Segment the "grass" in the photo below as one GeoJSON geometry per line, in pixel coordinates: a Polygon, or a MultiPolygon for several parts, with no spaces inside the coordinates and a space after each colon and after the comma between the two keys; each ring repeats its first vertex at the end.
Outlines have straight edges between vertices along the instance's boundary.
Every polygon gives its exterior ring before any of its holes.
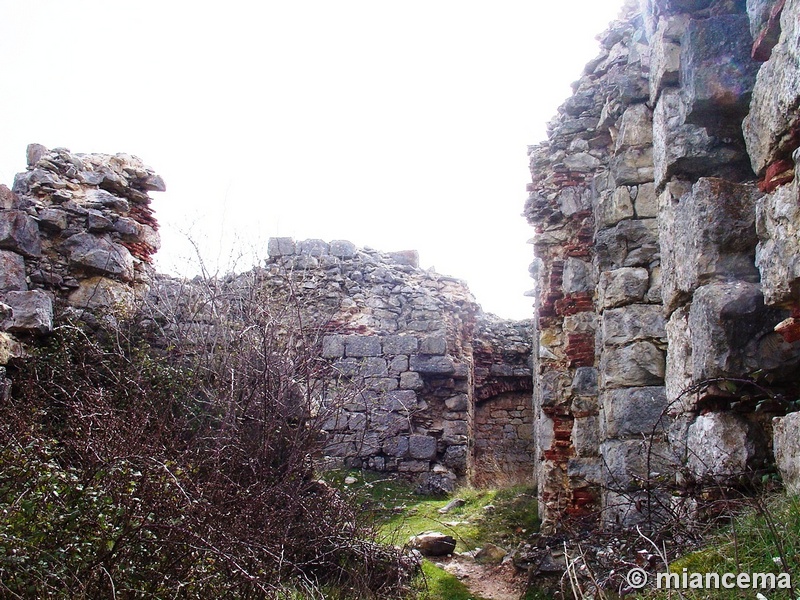
{"type": "MultiPolygon", "coordinates": [[[[675,561],[670,565],[670,572],[682,574],[685,568],[688,573],[781,573],[781,562],[791,575],[793,584],[797,587],[792,595],[788,590],[760,590],[762,594],[770,600],[800,598],[800,498],[775,495],[757,500],[756,506],[734,519],[731,524],[712,536],[706,546],[675,561]]],[[[721,590],[712,591],[714,599],[755,598],[757,590],[721,590]]],[[[710,597],[709,590],[691,590],[681,590],[685,600],[698,600],[710,597]]],[[[661,590],[640,594],[641,598],[660,600],[670,598],[668,590],[661,590]]]]}
{"type": "MultiPolygon", "coordinates": [[[[369,514],[376,524],[382,541],[389,544],[404,545],[413,536],[426,531],[434,530],[454,537],[457,541],[456,552],[470,551],[490,543],[511,550],[538,530],[539,523],[535,487],[517,486],[498,490],[462,487],[448,498],[415,495],[413,486],[402,480],[375,473],[355,471],[334,471],[326,474],[326,480],[369,514]],[[453,498],[462,498],[465,503],[443,515],[438,512],[453,498]],[[345,484],[346,477],[356,478],[356,483],[345,484]]],[[[423,562],[423,578],[418,582],[416,600],[483,600],[469,592],[468,588],[454,576],[428,561],[423,562]]]]}

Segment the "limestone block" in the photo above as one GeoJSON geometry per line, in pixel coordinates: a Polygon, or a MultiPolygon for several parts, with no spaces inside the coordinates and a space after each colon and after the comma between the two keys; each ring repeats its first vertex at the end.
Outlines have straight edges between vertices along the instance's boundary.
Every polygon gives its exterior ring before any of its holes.
{"type": "Polygon", "coordinates": [[[351,242],[344,240],[335,240],[330,242],[329,251],[331,255],[339,258],[346,259],[352,258],[356,256],[357,252],[356,246],[351,242]]]}
{"type": "Polygon", "coordinates": [[[800,495],[800,412],[795,412],[783,417],[773,419],[773,449],[777,467],[780,473],[787,492],[793,495],[800,495]]]}
{"type": "Polygon", "coordinates": [[[419,353],[433,355],[437,355],[441,356],[446,354],[447,348],[446,338],[444,336],[436,335],[429,336],[426,336],[420,339],[419,353]]]}
{"type": "Polygon", "coordinates": [[[425,384],[418,372],[408,371],[410,372],[401,373],[400,376],[399,385],[400,389],[409,390],[421,390],[425,384]]]}
{"type": "Polygon", "coordinates": [[[409,456],[414,459],[429,460],[433,458],[436,454],[436,449],[437,443],[435,438],[424,435],[411,435],[408,442],[409,448],[409,456]]]}
{"type": "Polygon", "coordinates": [[[296,246],[294,241],[292,238],[283,237],[279,238],[270,238],[268,242],[268,256],[271,258],[294,255],[296,251],[296,246]]]}
{"type": "Polygon", "coordinates": [[[690,20],[681,41],[680,78],[682,88],[688,107],[686,122],[703,126],[715,126],[722,118],[738,124],[748,111],[751,95],[759,65],[751,57],[752,40],[749,34],[749,18],[745,15],[729,15],[690,20]]]}
{"type": "Polygon", "coordinates": [[[626,109],[621,118],[619,131],[614,148],[617,153],[630,147],[648,146],[652,145],[652,133],[653,129],[652,124],[652,111],[648,108],[646,104],[634,104],[626,109]]]}
{"type": "Polygon", "coordinates": [[[637,186],[631,196],[634,200],[634,209],[636,217],[640,219],[649,218],[654,218],[658,216],[658,198],[655,192],[655,184],[651,182],[637,186]]]}
{"type": "Polygon", "coordinates": [[[351,335],[345,337],[345,355],[348,357],[376,357],[382,355],[381,339],[376,336],[367,336],[351,335]]]}
{"type": "Polygon", "coordinates": [[[759,284],[744,282],[714,283],[700,288],[695,292],[688,319],[692,342],[692,377],[695,382],[714,377],[740,376],[761,368],[774,369],[795,364],[800,356],[800,343],[788,344],[772,329],[782,320],[785,313],[779,310],[765,307],[759,284]]]}
{"type": "Polygon", "coordinates": [[[607,440],[601,443],[600,450],[606,469],[606,485],[612,490],[622,491],[627,490],[634,491],[640,488],[642,479],[653,477],[667,473],[671,462],[667,459],[668,455],[665,443],[651,438],[639,438],[631,440],[607,440]]]}
{"type": "Polygon", "coordinates": [[[133,308],[135,301],[135,294],[131,286],[106,277],[94,276],[80,281],[79,287],[72,292],[68,298],[68,303],[75,308],[94,310],[111,309],[124,312],[133,308]]]}
{"type": "Polygon", "coordinates": [[[577,456],[582,457],[596,456],[599,450],[599,425],[597,416],[586,416],[588,417],[576,418],[574,422],[571,437],[573,447],[577,456]]]}
{"type": "Polygon", "coordinates": [[[569,171],[581,173],[588,173],[600,167],[602,163],[599,159],[586,152],[581,152],[564,157],[564,165],[569,171]]]}
{"type": "Polygon", "coordinates": [[[756,211],[756,228],[759,240],[756,250],[755,261],[760,273],[765,302],[772,305],[796,300],[796,291],[800,286],[800,203],[798,203],[798,183],[796,178],[792,185],[780,187],[772,194],[764,196],[758,200],[756,211]]]}
{"type": "Polygon", "coordinates": [[[669,418],[666,414],[667,404],[667,398],[665,388],[660,386],[632,388],[606,391],[601,394],[601,400],[605,420],[604,427],[605,435],[610,438],[641,437],[663,432],[669,426],[669,418]]]}
{"type": "Polygon", "coordinates": [[[50,208],[46,208],[38,211],[38,218],[40,227],[56,231],[62,231],[68,227],[67,213],[62,210],[50,208]]]}
{"type": "Polygon", "coordinates": [[[407,413],[413,410],[417,407],[417,396],[415,392],[411,390],[395,390],[387,393],[385,403],[387,410],[395,412],[407,413]]]}
{"type": "Polygon", "coordinates": [[[621,186],[612,191],[601,194],[595,206],[595,222],[598,229],[603,229],[615,225],[623,220],[633,218],[634,216],[634,208],[630,188],[626,186],[621,186]]]}
{"type": "Polygon", "coordinates": [[[19,197],[13,192],[4,184],[0,184],[0,210],[13,210],[19,208],[19,197]]]}
{"type": "Polygon", "coordinates": [[[581,484],[600,485],[604,483],[603,471],[603,467],[600,460],[596,457],[582,457],[580,458],[573,458],[568,461],[567,466],[567,476],[572,480],[581,484]]]}
{"type": "Polygon", "coordinates": [[[450,375],[455,373],[455,366],[452,358],[445,356],[434,356],[414,354],[410,356],[410,369],[419,373],[426,374],[450,375]]]}
{"type": "Polygon", "coordinates": [[[359,372],[360,375],[364,377],[374,377],[381,378],[388,377],[389,374],[386,360],[380,357],[366,357],[361,360],[359,372]]]}
{"type": "Polygon", "coordinates": [[[598,370],[594,367],[580,367],[575,370],[575,374],[570,389],[573,396],[593,396],[597,395],[598,389],[598,370]]]}
{"type": "Polygon", "coordinates": [[[750,23],[750,28],[751,36],[754,40],[757,39],[762,30],[768,23],[770,15],[774,6],[779,3],[779,0],[747,0],[746,5],[747,13],[750,23]]]}
{"type": "Polygon", "coordinates": [[[26,291],[28,288],[26,278],[25,263],[23,257],[15,252],[0,250],[0,292],[13,291],[26,291]]]}
{"type": "Polygon", "coordinates": [[[407,456],[409,446],[408,442],[409,438],[406,436],[392,436],[383,441],[383,451],[386,455],[401,458],[407,456]]]}
{"type": "Polygon", "coordinates": [[[468,449],[466,445],[451,445],[446,448],[442,462],[442,463],[453,470],[457,475],[462,475],[466,472],[467,466],[468,449]]]}
{"type": "Polygon", "coordinates": [[[674,311],[666,325],[668,348],[665,379],[666,396],[671,404],[680,398],[680,402],[671,405],[670,412],[681,413],[693,409],[694,399],[693,395],[681,396],[693,383],[692,348],[691,334],[689,328],[689,306],[683,306],[674,311]]]}
{"type": "Polygon", "coordinates": [[[386,392],[398,389],[399,385],[398,379],[394,377],[369,377],[365,378],[364,382],[368,389],[377,392],[386,392]]]}
{"type": "Polygon", "coordinates": [[[53,303],[50,295],[41,290],[33,290],[31,291],[10,291],[3,295],[3,302],[11,307],[12,313],[2,324],[1,329],[14,333],[47,333],[52,330],[53,320],[53,303]]]}
{"type": "Polygon", "coordinates": [[[26,257],[35,258],[41,256],[41,240],[38,225],[34,219],[21,210],[10,210],[0,212],[0,248],[14,251],[26,257]]]}
{"type": "Polygon", "coordinates": [[[341,335],[328,335],[323,337],[322,344],[322,356],[325,358],[342,358],[345,354],[345,336],[341,335]]]}
{"type": "Polygon", "coordinates": [[[659,385],[663,384],[665,369],[665,352],[651,342],[641,341],[622,347],[609,348],[602,353],[600,368],[604,386],[608,388],[630,387],[659,385]]]}
{"type": "Polygon", "coordinates": [[[568,257],[565,262],[563,274],[563,282],[562,287],[565,294],[573,294],[583,292],[592,291],[595,286],[594,276],[591,263],[574,258],[568,257]]]}
{"type": "Polygon", "coordinates": [[[98,236],[87,233],[80,233],[70,237],[63,243],[68,252],[70,260],[73,264],[85,267],[91,270],[118,276],[125,281],[133,281],[134,273],[134,260],[127,248],[113,242],[106,235],[98,236]]]}
{"type": "Polygon", "coordinates": [[[661,92],[665,87],[678,85],[680,69],[680,39],[683,35],[689,19],[688,15],[667,16],[660,19],[651,43],[650,66],[650,105],[655,105],[661,92]]]}
{"type": "Polygon", "coordinates": [[[660,306],[653,305],[638,304],[604,311],[602,318],[602,343],[607,346],[629,344],[633,342],[647,340],[662,342],[666,340],[665,320],[660,306]]]}
{"type": "Polygon", "coordinates": [[[758,241],[755,225],[755,205],[760,194],[752,184],[737,184],[717,178],[700,178],[689,193],[676,197],[686,187],[674,185],[662,195],[659,220],[662,244],[662,295],[667,312],[673,310],[698,287],[712,281],[736,279],[746,281],[757,281],[759,277],[755,264],[755,249],[758,241]]]}
{"type": "Polygon", "coordinates": [[[316,239],[311,239],[298,242],[296,248],[298,254],[317,257],[329,254],[329,245],[322,240],[316,239]]]}
{"type": "Polygon", "coordinates": [[[653,181],[655,176],[654,165],[654,155],[652,146],[644,147],[631,147],[620,151],[610,160],[610,169],[613,174],[615,185],[619,186],[624,185],[634,185],[653,181]]]}
{"type": "Polygon", "coordinates": [[[24,358],[26,353],[23,345],[8,333],[0,332],[0,365],[6,365],[12,358],[24,358]]]}
{"type": "Polygon", "coordinates": [[[639,267],[624,267],[611,271],[605,271],[601,273],[598,288],[598,303],[601,308],[606,309],[612,308],[641,301],[649,288],[649,273],[647,269],[639,267]]]}
{"type": "Polygon", "coordinates": [[[426,532],[413,537],[409,541],[409,547],[417,550],[424,556],[444,556],[454,552],[456,545],[456,540],[451,536],[436,532],[426,532]]]}
{"type": "Polygon", "coordinates": [[[466,421],[445,421],[443,425],[443,433],[442,440],[449,444],[466,444],[469,433],[466,421]]]}
{"type": "Polygon", "coordinates": [[[429,470],[430,465],[430,461],[414,460],[406,460],[399,463],[397,469],[399,472],[412,473],[423,473],[429,470]]]}
{"type": "Polygon", "coordinates": [[[786,0],[780,19],[781,31],[780,40],[774,48],[768,61],[764,63],[758,73],[752,95],[750,111],[743,123],[744,136],[753,169],[760,177],[769,165],[779,159],[784,158],[797,146],[796,133],[800,118],[796,109],[800,102],[800,26],[796,17],[800,9],[800,0],[786,0]]]}
{"type": "Polygon", "coordinates": [[[408,335],[393,335],[384,337],[383,344],[384,353],[388,355],[407,355],[417,352],[419,345],[419,340],[416,336],[408,335]]]}
{"type": "Polygon", "coordinates": [[[467,394],[459,394],[445,400],[445,405],[448,410],[455,411],[467,411],[469,404],[469,400],[467,394]]]}
{"type": "Polygon", "coordinates": [[[700,479],[710,478],[720,482],[747,472],[759,455],[764,456],[763,449],[758,446],[759,439],[747,421],[736,414],[729,412],[713,412],[698,416],[688,429],[686,443],[687,465],[694,476],[700,479]]]}
{"type": "Polygon", "coordinates": [[[366,431],[361,433],[360,437],[355,441],[357,456],[363,458],[367,458],[375,455],[382,449],[382,442],[378,432],[372,431],[366,431]]]}
{"type": "Polygon", "coordinates": [[[614,227],[600,231],[596,235],[595,240],[597,268],[601,271],[609,271],[623,267],[647,267],[659,258],[658,224],[655,219],[643,219],[622,221],[614,227]]]}
{"type": "Polygon", "coordinates": [[[399,355],[391,359],[388,363],[388,373],[391,375],[400,375],[408,371],[409,366],[409,362],[408,357],[403,355],[399,355]]]}

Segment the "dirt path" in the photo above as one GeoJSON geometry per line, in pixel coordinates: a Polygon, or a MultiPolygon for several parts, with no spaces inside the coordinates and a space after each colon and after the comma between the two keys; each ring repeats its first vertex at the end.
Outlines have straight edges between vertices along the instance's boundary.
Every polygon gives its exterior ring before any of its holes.
{"type": "Polygon", "coordinates": [[[476,563],[473,559],[458,556],[439,561],[444,569],[455,576],[475,594],[487,600],[519,600],[525,589],[525,576],[517,572],[513,565],[509,564],[501,565],[483,565],[476,563]]]}

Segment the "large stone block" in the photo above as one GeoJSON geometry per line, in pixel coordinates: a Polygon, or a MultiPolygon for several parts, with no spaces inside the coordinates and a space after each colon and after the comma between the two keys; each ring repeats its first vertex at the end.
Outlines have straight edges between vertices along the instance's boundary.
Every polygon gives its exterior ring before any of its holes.
{"type": "Polygon", "coordinates": [[[383,343],[384,353],[390,355],[408,355],[417,352],[419,345],[419,341],[416,336],[406,335],[392,335],[384,338],[383,343]]]}
{"type": "Polygon", "coordinates": [[[744,135],[753,170],[761,176],[772,162],[787,157],[797,146],[797,131],[800,124],[800,114],[796,109],[800,103],[800,27],[797,17],[800,7],[800,0],[786,0],[780,21],[781,33],[779,42],[772,50],[769,60],[759,70],[752,94],[750,110],[743,123],[744,135]]]}
{"type": "Polygon", "coordinates": [[[752,41],[749,34],[749,20],[747,16],[727,14],[701,19],[693,19],[687,25],[681,40],[680,83],[688,106],[687,123],[716,128],[722,119],[738,124],[748,112],[751,94],[759,66],[751,57],[752,41]]]}
{"type": "Polygon", "coordinates": [[[409,456],[414,459],[429,460],[433,458],[436,454],[437,443],[435,438],[423,435],[411,435],[409,438],[409,456]]]}
{"type": "Polygon", "coordinates": [[[0,292],[11,291],[24,291],[28,290],[26,278],[25,263],[23,257],[15,252],[0,250],[0,292]]]}
{"type": "Polygon", "coordinates": [[[608,440],[603,442],[600,447],[600,452],[606,467],[606,487],[617,492],[635,491],[641,488],[643,480],[664,475],[670,469],[671,463],[665,443],[649,437],[632,440],[608,440]]]}
{"type": "Polygon", "coordinates": [[[40,257],[42,248],[39,227],[35,220],[21,210],[9,210],[0,212],[0,248],[11,250],[27,257],[40,257]]]}
{"type": "Polygon", "coordinates": [[[51,296],[40,289],[30,291],[12,291],[5,294],[2,301],[12,308],[12,315],[2,323],[2,329],[14,333],[46,333],[52,330],[53,322],[53,305],[51,296]]]}
{"type": "Polygon", "coordinates": [[[668,428],[670,418],[666,415],[667,399],[664,386],[631,388],[607,391],[600,395],[603,408],[605,436],[609,438],[622,438],[634,436],[638,437],[661,433],[668,428]]]}
{"type": "Polygon", "coordinates": [[[610,190],[603,193],[599,196],[595,208],[595,223],[598,230],[613,226],[623,220],[633,218],[635,213],[630,187],[626,186],[621,186],[612,191],[610,190]]]}
{"type": "Polygon", "coordinates": [[[439,356],[419,355],[415,354],[410,357],[410,369],[419,373],[426,374],[450,375],[455,373],[455,366],[452,358],[445,356],[439,356]]]}
{"type": "Polygon", "coordinates": [[[598,289],[598,303],[601,308],[607,309],[642,301],[649,288],[649,273],[647,269],[640,267],[624,267],[611,271],[605,271],[601,273],[598,289]]]}
{"type": "Polygon", "coordinates": [[[129,311],[133,308],[135,300],[135,293],[131,286],[105,277],[95,276],[80,281],[79,287],[72,292],[68,298],[68,302],[71,306],[82,309],[95,310],[107,310],[111,309],[122,312],[129,311]]]}
{"type": "Polygon", "coordinates": [[[659,385],[663,384],[665,369],[665,352],[650,341],[640,341],[627,346],[606,349],[602,354],[600,367],[601,377],[606,388],[634,387],[659,385]]]}
{"type": "Polygon", "coordinates": [[[659,217],[662,245],[662,295],[666,309],[669,313],[689,297],[696,288],[709,282],[730,280],[757,281],[759,277],[755,264],[755,249],[758,240],[755,225],[755,205],[760,194],[752,184],[737,184],[714,178],[701,178],[688,193],[678,194],[687,189],[681,184],[673,185],[662,194],[659,217]]]}
{"type": "Polygon", "coordinates": [[[280,238],[270,238],[268,241],[268,256],[272,258],[277,257],[295,255],[296,247],[294,240],[292,238],[282,237],[280,238]]]}
{"type": "Polygon", "coordinates": [[[655,176],[654,167],[654,156],[652,146],[629,147],[619,151],[610,161],[610,169],[613,173],[615,185],[619,186],[628,185],[634,185],[653,181],[655,176]]]}
{"type": "Polygon", "coordinates": [[[595,284],[593,271],[591,263],[574,258],[567,258],[564,266],[562,287],[565,294],[574,294],[582,292],[593,291],[595,284]]]}
{"type": "Polygon", "coordinates": [[[683,306],[673,312],[666,326],[668,349],[666,364],[665,382],[666,394],[671,404],[671,412],[682,413],[694,408],[694,395],[682,395],[693,384],[692,345],[691,334],[689,328],[689,306],[683,306]]]}
{"type": "Polygon", "coordinates": [[[381,338],[374,336],[364,336],[353,335],[345,337],[345,353],[347,357],[376,357],[382,354],[381,338]]]}
{"type": "Polygon", "coordinates": [[[650,59],[650,105],[655,105],[662,90],[666,87],[678,85],[680,73],[680,40],[684,33],[689,19],[687,14],[663,17],[658,21],[658,25],[650,45],[651,50],[650,59]]]}
{"type": "Polygon", "coordinates": [[[798,203],[798,193],[800,186],[796,177],[792,185],[780,187],[772,194],[764,196],[758,200],[756,211],[756,229],[759,241],[756,251],[755,261],[760,272],[763,292],[767,304],[789,303],[797,300],[797,291],[800,287],[800,203],[798,203]]]}
{"type": "Polygon", "coordinates": [[[661,190],[671,177],[694,178],[705,176],[718,176],[736,181],[748,178],[749,162],[738,126],[724,123],[716,128],[709,128],[687,122],[687,103],[680,89],[667,88],[662,92],[654,112],[654,143],[653,147],[654,177],[657,189],[661,190]]]}
{"type": "Polygon", "coordinates": [[[600,271],[609,271],[623,267],[646,267],[657,261],[659,257],[658,228],[656,219],[645,219],[641,220],[624,220],[614,227],[598,232],[595,239],[596,257],[596,262],[600,271]]]}
{"type": "Polygon", "coordinates": [[[744,282],[715,283],[701,287],[695,292],[689,314],[688,322],[692,343],[692,378],[694,382],[716,377],[740,376],[764,368],[771,370],[795,364],[800,356],[800,342],[788,345],[773,329],[786,315],[782,311],[765,307],[759,284],[744,282]]]}
{"type": "Polygon", "coordinates": [[[660,306],[639,304],[607,310],[602,315],[602,343],[607,346],[630,344],[634,342],[647,340],[659,342],[664,342],[666,337],[664,316],[660,306]]]}
{"type": "Polygon", "coordinates": [[[70,261],[74,264],[97,272],[114,275],[125,281],[131,281],[134,277],[134,260],[127,248],[111,241],[107,236],[98,236],[87,233],[80,233],[70,237],[64,242],[64,246],[68,250],[70,261]]]}
{"type": "Polygon", "coordinates": [[[698,479],[712,479],[721,483],[747,473],[758,459],[765,457],[763,441],[751,425],[740,416],[730,412],[713,412],[699,416],[688,428],[686,443],[686,461],[691,473],[698,479]]]}
{"type": "Polygon", "coordinates": [[[796,412],[773,420],[773,448],[776,464],[782,477],[785,488],[791,495],[800,495],[800,412],[796,412]]]}

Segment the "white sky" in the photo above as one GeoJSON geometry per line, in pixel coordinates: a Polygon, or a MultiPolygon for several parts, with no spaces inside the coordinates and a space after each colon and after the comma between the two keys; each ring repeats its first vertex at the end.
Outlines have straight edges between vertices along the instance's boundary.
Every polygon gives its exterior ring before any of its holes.
{"type": "MultiPolygon", "coordinates": [[[[31,142],[83,152],[130,153],[140,157],[166,180],[168,192],[152,195],[164,243],[157,260],[163,271],[187,271],[190,253],[185,234],[198,241],[205,261],[226,270],[232,256],[246,250],[265,257],[267,237],[346,239],[384,251],[418,249],[422,265],[466,280],[484,309],[506,317],[530,318],[532,300],[522,294],[533,285],[526,272],[533,255],[526,241],[533,233],[522,217],[528,173],[525,146],[545,139],[545,124],[570,93],[569,85],[598,51],[596,37],[617,14],[623,0],[494,0],[490,2],[439,0],[250,0],[207,1],[159,0],[0,0],[2,80],[0,84],[0,181],[10,186],[15,173],[25,169],[25,146],[31,142]]],[[[254,264],[255,257],[238,260],[238,269],[254,264]]]]}

